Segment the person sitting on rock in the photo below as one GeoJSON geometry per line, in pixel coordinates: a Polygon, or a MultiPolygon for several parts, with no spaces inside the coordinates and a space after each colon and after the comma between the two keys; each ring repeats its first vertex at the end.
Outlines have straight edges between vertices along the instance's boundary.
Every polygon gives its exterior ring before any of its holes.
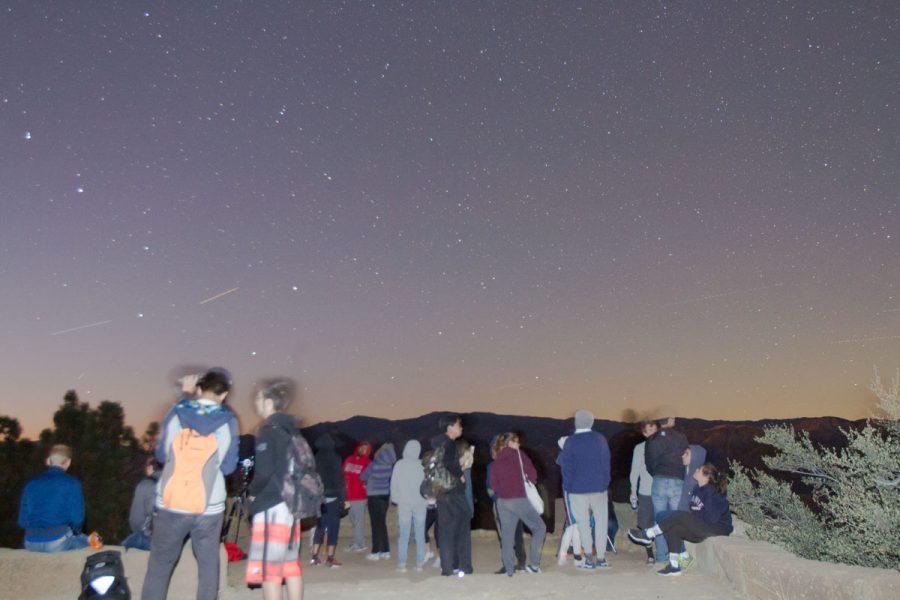
{"type": "Polygon", "coordinates": [[[712,463],[705,463],[694,472],[693,477],[697,483],[697,487],[692,494],[689,511],[663,511],[657,515],[657,523],[647,529],[631,528],[627,536],[637,544],[649,546],[655,537],[664,535],[668,542],[669,554],[669,564],[657,573],[664,576],[676,576],[692,564],[693,560],[686,551],[677,552],[683,547],[684,540],[697,543],[713,536],[728,536],[733,530],[730,507],[726,496],[727,480],[712,463]]]}
{"type": "Polygon", "coordinates": [[[72,451],[69,446],[58,444],[52,447],[45,462],[47,469],[41,474],[28,482],[23,491],[18,518],[18,525],[25,530],[24,549],[37,552],[56,552],[80,549],[88,546],[99,547],[99,536],[94,532],[90,536],[80,533],[85,519],[85,505],[81,484],[76,478],[66,473],[71,464],[72,451]]]}

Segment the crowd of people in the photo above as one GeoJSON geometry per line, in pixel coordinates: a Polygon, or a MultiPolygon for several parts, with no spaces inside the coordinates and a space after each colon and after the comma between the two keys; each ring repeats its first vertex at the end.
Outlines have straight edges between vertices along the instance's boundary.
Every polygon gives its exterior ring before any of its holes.
{"type": "MultiPolygon", "coordinates": [[[[308,565],[340,568],[337,556],[342,517],[349,516],[351,541],[346,551],[363,553],[370,562],[392,559],[386,515],[393,505],[397,510],[396,570],[407,571],[411,535],[416,548],[412,568],[421,572],[431,559],[442,575],[463,577],[473,572],[470,526],[474,511],[471,471],[475,448],[463,438],[463,419],[457,414],[442,415],[428,449],[417,440],[406,441],[399,460],[393,443],[384,443],[373,453],[371,443],[363,441],[342,461],[333,438],[326,432],[314,440],[315,454],[300,434],[296,418],[287,412],[294,398],[294,386],[287,378],[259,382],[252,399],[261,422],[255,436],[254,473],[247,489],[252,524],[246,571],[246,584],[262,587],[265,600],[281,599],[284,587],[290,600],[299,600],[303,593],[300,547],[300,516],[314,517],[308,565]],[[366,546],[365,510],[369,516],[371,546],[366,546]],[[298,512],[299,501],[316,504],[298,512]],[[303,480],[290,480],[294,473],[305,473],[303,480]]],[[[144,464],[145,478],[138,484],[128,519],[133,532],[123,543],[123,547],[150,551],[141,597],[147,600],[164,599],[186,537],[190,537],[198,568],[198,599],[218,596],[219,550],[227,497],[225,479],[238,465],[238,423],[225,401],[231,389],[231,377],[224,369],[212,369],[201,375],[182,378],[182,398],[165,414],[154,455],[144,464]]],[[[705,449],[689,443],[671,417],[640,424],[645,440],[634,448],[630,477],[630,500],[637,513],[637,527],[627,532],[630,541],[647,547],[647,563],[665,563],[660,575],[678,575],[692,564],[683,541],[699,542],[711,536],[730,534],[732,526],[724,476],[705,459],[705,449]]],[[[565,565],[571,553],[576,569],[609,569],[606,557],[618,526],[610,509],[611,456],[607,439],[594,429],[594,415],[581,409],[574,416],[574,432],[560,439],[557,463],[561,473],[566,522],[558,552],[558,565],[565,565]]],[[[485,486],[493,504],[500,545],[500,574],[541,573],[541,551],[547,531],[542,502],[532,491],[539,475],[517,432],[501,432],[492,439],[485,486]],[[530,532],[530,549],[525,551],[524,532],[530,532]]],[[[84,500],[78,480],[66,473],[72,459],[71,448],[53,445],[47,459],[47,470],[24,487],[18,524],[25,530],[25,549],[52,552],[100,545],[98,538],[81,533],[84,520],[84,500]]]]}

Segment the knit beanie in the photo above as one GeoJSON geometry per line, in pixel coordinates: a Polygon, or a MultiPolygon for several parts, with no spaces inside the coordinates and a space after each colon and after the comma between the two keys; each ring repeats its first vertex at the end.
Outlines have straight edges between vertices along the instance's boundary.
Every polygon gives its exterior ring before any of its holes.
{"type": "Polygon", "coordinates": [[[581,409],[576,412],[574,416],[574,425],[576,429],[591,429],[594,423],[594,417],[593,413],[585,409],[581,409]]]}

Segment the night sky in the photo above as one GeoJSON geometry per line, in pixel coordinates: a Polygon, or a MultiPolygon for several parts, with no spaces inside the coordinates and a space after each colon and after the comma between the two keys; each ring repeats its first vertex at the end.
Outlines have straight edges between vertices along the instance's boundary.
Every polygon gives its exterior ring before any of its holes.
{"type": "Polygon", "coordinates": [[[0,413],[18,417],[29,436],[46,427],[68,388],[87,401],[118,400],[139,433],[174,401],[173,380],[187,365],[226,366],[238,384],[231,401],[246,432],[254,427],[250,387],[259,376],[291,375],[304,389],[295,411],[307,424],[356,416],[409,417],[440,409],[567,417],[583,406],[608,419],[671,404],[683,416],[735,419],[832,415],[864,418],[876,403],[867,386],[876,369],[888,379],[900,363],[900,2],[884,1],[556,2],[157,2],[123,1],[38,2],[4,2],[0,22],[0,413]]]}

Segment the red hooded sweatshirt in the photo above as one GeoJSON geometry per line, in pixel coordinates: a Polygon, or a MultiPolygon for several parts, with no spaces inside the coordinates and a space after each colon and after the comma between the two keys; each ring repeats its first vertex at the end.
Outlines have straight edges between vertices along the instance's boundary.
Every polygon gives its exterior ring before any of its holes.
{"type": "Polygon", "coordinates": [[[367,500],[367,495],[364,484],[360,480],[360,475],[363,471],[370,463],[371,445],[365,441],[359,442],[353,454],[347,457],[343,464],[343,473],[346,484],[347,501],[367,500]]]}

